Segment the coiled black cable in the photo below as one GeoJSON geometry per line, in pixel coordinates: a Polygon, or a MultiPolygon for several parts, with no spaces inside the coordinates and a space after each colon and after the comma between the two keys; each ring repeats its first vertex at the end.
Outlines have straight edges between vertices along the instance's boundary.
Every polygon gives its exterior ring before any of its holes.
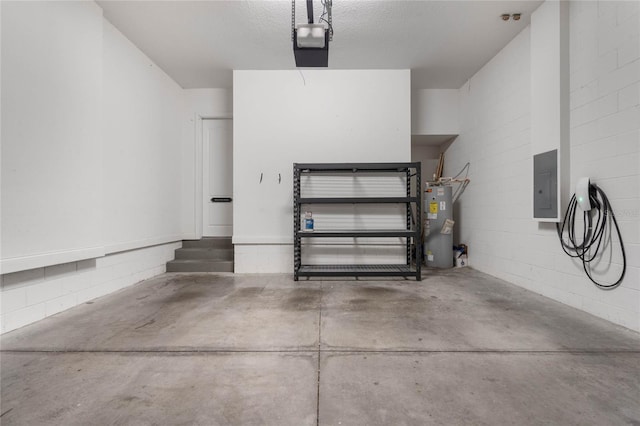
{"type": "Polygon", "coordinates": [[[568,208],[561,225],[556,223],[557,232],[563,249],[571,258],[579,258],[582,262],[584,271],[590,280],[599,288],[608,290],[618,287],[621,283],[626,272],[626,255],[620,230],[611,205],[604,191],[595,184],[591,184],[589,188],[589,198],[593,209],[583,213],[583,220],[584,228],[582,238],[582,242],[578,242],[575,229],[578,203],[575,194],[571,198],[568,208]],[[617,281],[612,284],[604,284],[596,281],[591,274],[589,264],[597,257],[603,241],[607,224],[607,220],[611,221],[615,227],[618,236],[623,262],[623,269],[617,281]],[[566,228],[568,236],[568,243],[562,238],[566,228]]]}

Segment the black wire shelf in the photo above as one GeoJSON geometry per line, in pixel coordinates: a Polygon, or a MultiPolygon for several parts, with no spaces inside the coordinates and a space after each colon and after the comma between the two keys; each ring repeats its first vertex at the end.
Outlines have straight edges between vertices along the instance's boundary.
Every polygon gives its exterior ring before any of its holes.
{"type": "Polygon", "coordinates": [[[318,238],[341,237],[414,237],[419,236],[415,230],[323,230],[305,231],[301,230],[296,234],[300,237],[305,238],[318,238]]]}
{"type": "Polygon", "coordinates": [[[297,200],[301,204],[367,204],[390,203],[414,203],[418,202],[418,197],[315,197],[311,198],[307,197],[302,197],[297,200]]]}
{"type": "Polygon", "coordinates": [[[293,165],[303,173],[320,173],[327,172],[331,173],[336,172],[350,173],[365,172],[377,172],[400,173],[405,172],[411,169],[415,169],[419,167],[420,163],[416,162],[414,163],[297,163],[293,165]]]}
{"type": "Polygon", "coordinates": [[[416,269],[408,265],[400,264],[370,265],[361,265],[302,265],[297,272],[297,276],[330,276],[334,277],[349,276],[373,277],[388,276],[416,276],[416,269]]]}

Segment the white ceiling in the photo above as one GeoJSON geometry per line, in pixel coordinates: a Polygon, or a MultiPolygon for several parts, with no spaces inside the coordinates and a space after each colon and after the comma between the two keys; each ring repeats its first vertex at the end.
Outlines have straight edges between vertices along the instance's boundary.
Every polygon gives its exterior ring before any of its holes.
{"type": "MultiPolygon", "coordinates": [[[[329,48],[329,66],[334,69],[412,69],[412,88],[458,88],[487,62],[530,22],[530,14],[543,1],[480,1],[333,0],[334,39],[329,48]],[[500,14],[522,12],[521,21],[501,21],[500,14]]],[[[295,69],[291,38],[291,1],[210,0],[206,1],[117,1],[103,0],[98,2],[104,10],[104,16],[184,88],[231,87],[233,69],[295,69]]],[[[296,0],[296,23],[306,23],[306,2],[296,0]]],[[[322,8],[321,0],[314,0],[316,22],[322,8]]]]}

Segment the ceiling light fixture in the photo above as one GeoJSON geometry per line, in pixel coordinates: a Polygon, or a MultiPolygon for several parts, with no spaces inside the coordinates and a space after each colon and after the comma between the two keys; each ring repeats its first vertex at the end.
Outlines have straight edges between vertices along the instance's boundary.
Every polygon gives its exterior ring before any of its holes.
{"type": "Polygon", "coordinates": [[[521,16],[521,14],[519,13],[514,13],[512,16],[513,20],[517,21],[520,20],[521,16]]]}
{"type": "Polygon", "coordinates": [[[503,14],[502,13],[501,18],[503,21],[508,21],[510,18],[510,14],[503,14]]]}
{"type": "Polygon", "coordinates": [[[332,41],[333,34],[332,19],[332,0],[321,0],[323,7],[323,12],[318,21],[318,23],[314,23],[313,8],[313,0],[306,0],[308,24],[295,24],[295,0],[292,0],[292,37],[294,54],[296,67],[328,67],[328,55],[329,41],[332,41]]]}

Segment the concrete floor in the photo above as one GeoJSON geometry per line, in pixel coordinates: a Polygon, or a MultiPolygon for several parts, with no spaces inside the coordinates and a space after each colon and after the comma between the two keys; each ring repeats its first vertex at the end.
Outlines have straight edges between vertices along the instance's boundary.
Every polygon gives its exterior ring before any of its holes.
{"type": "Polygon", "coordinates": [[[399,280],[299,281],[284,275],[168,274],[75,308],[1,337],[1,425],[119,425],[123,424],[278,425],[485,425],[516,424],[593,425],[640,424],[640,335],[467,268],[439,272],[427,272],[422,282],[399,280]]]}

